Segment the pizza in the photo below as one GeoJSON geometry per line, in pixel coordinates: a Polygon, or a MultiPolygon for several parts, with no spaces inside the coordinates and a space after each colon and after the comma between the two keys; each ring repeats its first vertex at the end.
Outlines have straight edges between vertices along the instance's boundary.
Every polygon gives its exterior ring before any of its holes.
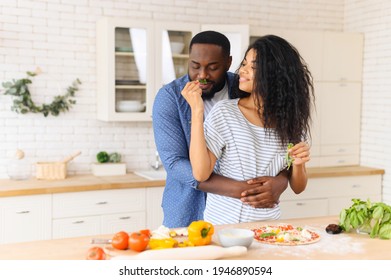
{"type": "Polygon", "coordinates": [[[287,246],[302,245],[314,243],[320,240],[320,235],[314,231],[313,231],[299,227],[295,227],[289,224],[287,225],[267,225],[252,229],[254,232],[254,239],[261,243],[277,245],[285,245],[287,246]]]}

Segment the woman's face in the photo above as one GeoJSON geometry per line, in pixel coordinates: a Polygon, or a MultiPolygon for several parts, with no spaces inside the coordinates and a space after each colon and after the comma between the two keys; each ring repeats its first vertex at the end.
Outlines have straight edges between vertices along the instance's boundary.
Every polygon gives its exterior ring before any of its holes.
{"type": "Polygon", "coordinates": [[[241,65],[239,69],[239,86],[240,90],[250,93],[252,93],[253,89],[255,70],[256,52],[254,49],[250,49],[243,60],[241,65]]]}

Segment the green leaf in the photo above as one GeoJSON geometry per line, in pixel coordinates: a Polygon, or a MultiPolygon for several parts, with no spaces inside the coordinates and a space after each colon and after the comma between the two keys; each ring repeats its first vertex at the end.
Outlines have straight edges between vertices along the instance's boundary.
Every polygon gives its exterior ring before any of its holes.
{"type": "Polygon", "coordinates": [[[373,209],[372,217],[377,220],[378,220],[382,219],[384,211],[382,206],[381,205],[377,205],[379,206],[376,206],[374,210],[373,209]]]}
{"type": "Polygon", "coordinates": [[[379,238],[384,239],[391,239],[391,224],[386,224],[382,226],[381,227],[378,232],[379,238]]]}

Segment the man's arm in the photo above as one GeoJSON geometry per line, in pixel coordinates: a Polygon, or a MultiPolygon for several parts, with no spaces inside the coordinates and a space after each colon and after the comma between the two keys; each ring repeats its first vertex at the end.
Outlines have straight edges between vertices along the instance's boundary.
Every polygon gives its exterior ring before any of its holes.
{"type": "Polygon", "coordinates": [[[195,188],[197,187],[198,183],[193,177],[189,157],[188,145],[184,129],[181,122],[181,118],[186,114],[178,112],[178,105],[174,95],[172,95],[163,88],[159,90],[154,102],[153,109],[153,126],[155,142],[161,160],[167,172],[172,174],[176,179],[184,185],[195,188]]]}
{"type": "Polygon", "coordinates": [[[203,191],[235,198],[239,198],[244,202],[256,208],[269,208],[274,207],[275,204],[279,202],[280,195],[285,191],[288,185],[288,171],[282,170],[276,177],[268,176],[259,177],[246,181],[238,181],[218,175],[213,173],[211,177],[207,181],[200,183],[198,188],[203,191]]]}

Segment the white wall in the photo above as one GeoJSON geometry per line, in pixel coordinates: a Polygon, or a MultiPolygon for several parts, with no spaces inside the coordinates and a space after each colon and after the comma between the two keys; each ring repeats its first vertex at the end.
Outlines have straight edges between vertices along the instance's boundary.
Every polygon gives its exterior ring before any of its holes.
{"type": "Polygon", "coordinates": [[[383,178],[383,200],[388,203],[391,203],[391,120],[391,28],[391,2],[386,0],[364,0],[360,1],[350,0],[345,0],[345,11],[344,26],[347,31],[363,32],[365,34],[364,53],[363,90],[362,101],[361,164],[364,165],[383,168],[386,172],[383,178]]]}

